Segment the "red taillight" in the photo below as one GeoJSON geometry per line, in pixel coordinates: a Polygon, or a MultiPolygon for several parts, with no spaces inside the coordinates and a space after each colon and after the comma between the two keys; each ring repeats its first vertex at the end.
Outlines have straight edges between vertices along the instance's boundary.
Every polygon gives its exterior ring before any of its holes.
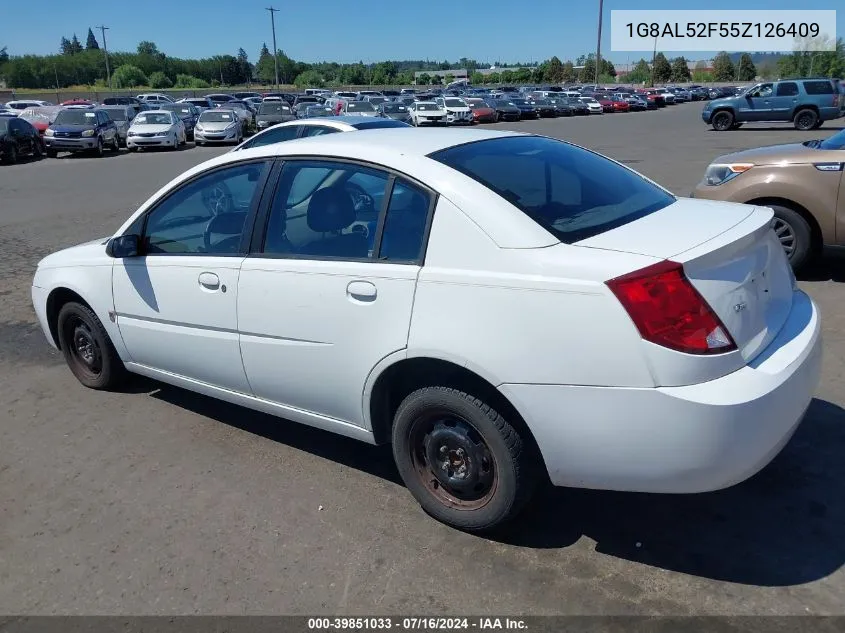
{"type": "Polygon", "coordinates": [[[607,285],[622,304],[645,340],[678,351],[693,354],[717,354],[736,350],[736,344],[718,317],[686,277],[681,264],[667,260],[608,281],[607,285]]]}

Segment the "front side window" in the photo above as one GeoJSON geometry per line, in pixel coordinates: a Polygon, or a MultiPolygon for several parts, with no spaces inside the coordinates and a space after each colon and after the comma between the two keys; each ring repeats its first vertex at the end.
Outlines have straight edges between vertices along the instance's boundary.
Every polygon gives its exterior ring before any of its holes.
{"type": "Polygon", "coordinates": [[[284,167],[269,216],[263,252],[310,258],[322,258],[365,259],[373,257],[374,241],[380,211],[389,177],[386,172],[358,165],[325,161],[291,161],[284,167]]]}
{"type": "Polygon", "coordinates": [[[246,220],[266,163],[250,163],[221,169],[200,177],[181,187],[152,210],[147,216],[143,240],[143,250],[145,254],[194,254],[227,255],[238,252],[246,220]]]}
{"type": "Polygon", "coordinates": [[[472,178],[496,193],[542,226],[562,242],[573,243],[618,227],[650,214],[675,202],[674,197],[634,172],[599,155],[563,142],[537,136],[525,136],[484,140],[453,147],[433,153],[430,157],[472,178]]]}

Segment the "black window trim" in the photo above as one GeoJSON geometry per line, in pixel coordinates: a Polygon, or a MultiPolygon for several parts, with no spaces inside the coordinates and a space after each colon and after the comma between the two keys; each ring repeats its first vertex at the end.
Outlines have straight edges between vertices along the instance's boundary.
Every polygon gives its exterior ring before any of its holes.
{"type": "Polygon", "coordinates": [[[275,165],[274,161],[268,157],[262,157],[227,163],[202,172],[181,183],[169,191],[160,198],[138,218],[133,221],[122,235],[127,235],[134,225],[140,220],[141,224],[139,234],[140,240],[138,257],[185,256],[204,257],[244,257],[249,252],[255,219],[264,199],[270,175],[275,165]],[[150,215],[175,194],[203,177],[234,167],[250,164],[254,163],[265,163],[256,185],[256,191],[248,211],[241,237],[241,242],[236,252],[219,254],[194,252],[182,253],[144,253],[144,238],[146,234],[148,219],[150,215]]]}
{"type": "Polygon", "coordinates": [[[325,155],[292,155],[277,158],[279,166],[271,185],[265,185],[265,193],[262,197],[262,205],[255,218],[247,257],[259,259],[281,259],[315,261],[336,261],[381,264],[396,264],[424,266],[436,207],[439,200],[439,194],[429,186],[415,178],[391,167],[370,161],[325,155]],[[301,255],[294,253],[264,253],[263,249],[271,211],[281,180],[282,171],[287,163],[300,162],[328,162],[343,163],[384,172],[388,177],[378,219],[374,241],[373,255],[363,258],[353,258],[341,256],[325,256],[301,255]],[[383,258],[380,253],[382,236],[387,212],[396,179],[403,180],[421,190],[429,199],[426,222],[419,258],[411,260],[394,258],[390,259],[383,258]]]}

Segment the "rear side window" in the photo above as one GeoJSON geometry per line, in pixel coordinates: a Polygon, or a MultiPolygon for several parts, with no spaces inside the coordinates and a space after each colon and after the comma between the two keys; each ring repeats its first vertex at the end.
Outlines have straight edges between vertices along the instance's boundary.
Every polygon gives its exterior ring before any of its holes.
{"type": "Polygon", "coordinates": [[[833,84],[829,81],[819,80],[817,81],[804,81],[803,84],[806,92],[811,95],[828,94],[834,94],[833,84]]]}
{"type": "Polygon", "coordinates": [[[460,145],[433,153],[430,157],[472,178],[493,191],[519,209],[564,243],[573,243],[621,226],[650,214],[675,202],[673,196],[632,171],[597,154],[560,141],[534,136],[520,136],[493,139],[460,145]]]}
{"type": "Polygon", "coordinates": [[[794,96],[799,94],[797,83],[792,82],[784,82],[779,84],[778,84],[776,96],[794,96]]]}

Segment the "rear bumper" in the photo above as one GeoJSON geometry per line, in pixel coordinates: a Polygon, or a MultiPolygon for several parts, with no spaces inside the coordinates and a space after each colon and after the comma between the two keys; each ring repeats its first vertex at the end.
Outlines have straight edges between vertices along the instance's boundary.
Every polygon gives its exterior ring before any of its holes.
{"type": "Polygon", "coordinates": [[[779,335],[752,363],[724,377],[704,383],[680,387],[646,389],[578,386],[506,384],[499,387],[524,417],[538,443],[552,482],[556,485],[589,488],[664,493],[695,493],[725,488],[747,479],[768,464],[788,441],[799,424],[813,396],[821,372],[821,343],[819,314],[812,300],[802,292],[795,292],[792,310],[779,335]]]}

